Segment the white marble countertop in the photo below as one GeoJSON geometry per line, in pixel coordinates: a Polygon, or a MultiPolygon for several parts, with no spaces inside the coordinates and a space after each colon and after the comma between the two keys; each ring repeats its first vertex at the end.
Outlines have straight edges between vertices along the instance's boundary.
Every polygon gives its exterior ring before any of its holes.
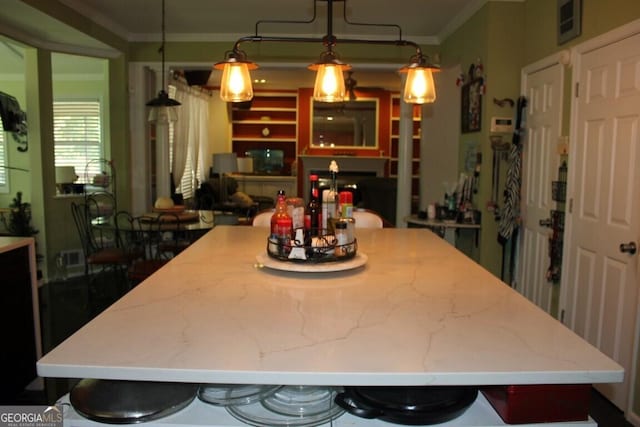
{"type": "Polygon", "coordinates": [[[46,377],[72,377],[226,383],[335,385],[424,385],[570,383],[602,383],[622,381],[623,371],[620,366],[427,229],[401,229],[357,230],[359,250],[368,256],[367,264],[351,271],[322,273],[292,273],[273,270],[256,264],[256,256],[265,250],[266,236],[263,228],[217,226],[184,252],[48,354],[38,362],[38,373],[46,377]]]}

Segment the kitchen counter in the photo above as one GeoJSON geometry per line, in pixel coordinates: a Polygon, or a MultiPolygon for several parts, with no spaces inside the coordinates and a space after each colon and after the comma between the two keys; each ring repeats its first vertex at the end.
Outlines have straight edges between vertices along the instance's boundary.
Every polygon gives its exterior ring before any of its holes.
{"type": "Polygon", "coordinates": [[[37,362],[40,376],[62,377],[226,383],[335,385],[447,385],[605,383],[622,381],[623,368],[427,229],[357,229],[359,251],[369,258],[364,266],[343,272],[298,273],[273,270],[256,262],[256,256],[265,250],[266,236],[263,228],[222,226],[213,229],[160,270],[37,362]]]}

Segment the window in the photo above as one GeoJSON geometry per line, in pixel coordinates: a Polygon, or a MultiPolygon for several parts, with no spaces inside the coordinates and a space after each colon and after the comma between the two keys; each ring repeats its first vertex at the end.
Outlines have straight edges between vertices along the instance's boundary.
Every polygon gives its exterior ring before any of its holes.
{"type": "Polygon", "coordinates": [[[5,133],[3,130],[2,121],[0,117],[0,193],[9,193],[9,175],[7,167],[8,166],[7,155],[7,142],[5,138],[5,133]]]}
{"type": "Polygon", "coordinates": [[[89,161],[102,158],[102,143],[100,102],[96,100],[89,100],[75,101],[54,101],[53,109],[54,121],[55,166],[74,166],[79,179],[78,183],[87,183],[91,181],[93,176],[101,172],[99,162],[92,162],[89,167],[96,170],[85,170],[89,161]]]}

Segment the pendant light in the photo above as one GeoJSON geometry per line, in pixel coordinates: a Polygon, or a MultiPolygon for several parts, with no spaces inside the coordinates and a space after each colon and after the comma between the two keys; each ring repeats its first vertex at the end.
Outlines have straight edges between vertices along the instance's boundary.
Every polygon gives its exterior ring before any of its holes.
{"type": "Polygon", "coordinates": [[[313,100],[320,102],[344,102],[346,95],[346,90],[343,72],[352,68],[351,66],[340,61],[329,46],[328,50],[322,53],[319,61],[308,66],[308,69],[316,71],[316,75],[313,94],[313,100]]]}
{"type": "Polygon", "coordinates": [[[242,42],[300,42],[304,43],[322,42],[326,50],[322,53],[319,61],[307,67],[316,72],[313,99],[322,102],[343,102],[346,97],[345,81],[343,71],[351,69],[351,66],[341,61],[333,50],[338,40],[333,34],[333,1],[343,2],[343,20],[350,25],[392,27],[397,28],[399,37],[393,40],[371,39],[339,39],[340,43],[383,45],[399,47],[412,46],[416,51],[409,64],[399,71],[407,73],[404,100],[409,103],[420,104],[435,101],[435,87],[432,72],[438,68],[428,63],[419,46],[415,43],[402,38],[402,29],[396,24],[376,24],[352,22],[346,17],[347,0],[313,0],[313,17],[308,20],[297,21],[279,20],[261,20],[255,23],[255,35],[243,37],[237,40],[232,51],[225,54],[225,60],[215,64],[214,68],[223,71],[220,87],[220,95],[223,100],[229,102],[246,102],[252,100],[253,92],[249,70],[258,69],[256,64],[248,60],[246,54],[239,48],[242,42]],[[323,38],[267,36],[259,35],[259,24],[308,24],[317,20],[317,2],[326,2],[327,33],[323,38]]]}
{"type": "Polygon", "coordinates": [[[427,63],[426,58],[420,54],[411,58],[412,62],[398,71],[407,74],[403,94],[403,98],[405,102],[415,104],[433,103],[436,99],[436,94],[435,85],[433,77],[433,71],[438,69],[427,63]]]}
{"type": "Polygon", "coordinates": [[[228,57],[223,61],[216,63],[213,68],[223,71],[221,83],[220,96],[223,101],[228,102],[243,102],[250,101],[253,97],[253,91],[251,79],[249,71],[259,68],[256,64],[246,59],[246,54],[242,51],[234,49],[233,51],[228,53],[228,57]]]}
{"type": "Polygon", "coordinates": [[[333,0],[327,0],[327,30],[326,34],[323,38],[323,43],[326,47],[326,51],[321,54],[320,60],[316,63],[309,65],[308,69],[316,71],[316,75],[313,94],[313,99],[318,102],[343,102],[346,96],[346,92],[343,72],[351,68],[351,66],[340,61],[333,49],[336,43],[336,38],[333,34],[333,0]]]}
{"type": "Polygon", "coordinates": [[[162,0],[162,25],[161,23],[162,41],[159,51],[161,52],[161,68],[162,86],[156,98],[151,100],[146,103],[147,106],[151,107],[149,115],[149,121],[177,121],[177,115],[173,107],[182,105],[177,101],[169,97],[168,93],[165,90],[165,0],[162,0]]]}

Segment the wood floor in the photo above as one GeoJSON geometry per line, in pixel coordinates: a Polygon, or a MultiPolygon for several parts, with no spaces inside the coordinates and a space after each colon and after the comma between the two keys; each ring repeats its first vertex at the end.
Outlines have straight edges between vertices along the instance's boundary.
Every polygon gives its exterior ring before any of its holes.
{"type": "MultiPolygon", "coordinates": [[[[119,296],[116,290],[121,288],[109,277],[104,280],[95,282],[94,290],[89,297],[85,283],[79,278],[45,284],[40,291],[41,314],[43,337],[43,347],[45,352],[57,345],[115,301],[119,296]]],[[[625,420],[621,411],[593,388],[590,405],[590,416],[602,427],[625,427],[632,425],[625,420]]],[[[73,381],[61,380],[47,380],[45,393],[26,393],[14,403],[27,404],[49,404],[53,403],[73,386],[73,381]]]]}

